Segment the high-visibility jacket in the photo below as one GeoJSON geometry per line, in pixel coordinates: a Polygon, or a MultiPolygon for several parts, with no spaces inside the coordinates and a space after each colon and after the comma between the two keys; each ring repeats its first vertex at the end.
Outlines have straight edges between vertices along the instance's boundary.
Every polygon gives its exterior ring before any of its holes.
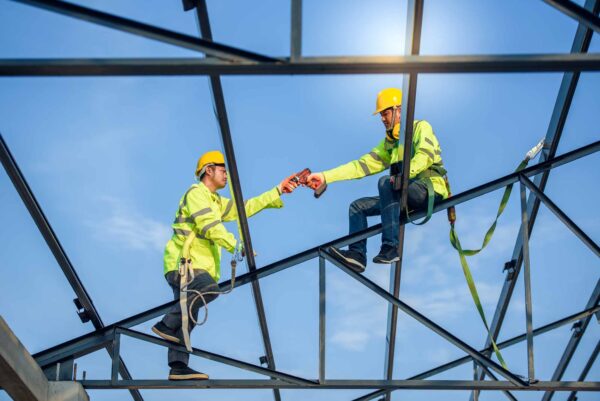
{"type": "MultiPolygon", "coordinates": [[[[177,270],[182,253],[183,245],[187,236],[194,230],[195,237],[191,244],[190,253],[193,268],[206,270],[218,283],[220,276],[221,247],[232,253],[234,253],[237,242],[233,234],[227,231],[222,222],[236,220],[238,216],[234,201],[212,192],[201,182],[191,186],[180,200],[175,219],[172,225],[173,235],[166,245],[164,253],[164,273],[177,270]]],[[[281,208],[283,205],[278,188],[274,188],[258,196],[245,201],[245,210],[248,217],[253,215],[266,208],[281,208]]]]}
{"type": "MultiPolygon", "coordinates": [[[[430,124],[424,120],[415,120],[414,124],[412,152],[409,179],[414,180],[422,180],[431,179],[434,191],[444,198],[448,198],[448,191],[443,176],[445,172],[441,156],[441,148],[430,124]]],[[[392,141],[387,137],[369,152],[358,159],[324,172],[325,182],[330,183],[343,180],[357,179],[376,174],[388,168],[392,164],[403,160],[404,149],[402,144],[397,148],[397,140],[392,141]]]]}

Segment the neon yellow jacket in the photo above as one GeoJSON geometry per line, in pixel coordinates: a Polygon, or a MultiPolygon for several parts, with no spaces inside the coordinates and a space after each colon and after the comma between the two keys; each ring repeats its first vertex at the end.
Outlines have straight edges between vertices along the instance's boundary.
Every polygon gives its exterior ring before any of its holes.
{"type": "MultiPolygon", "coordinates": [[[[426,120],[414,120],[414,128],[412,152],[409,179],[414,180],[432,179],[434,191],[444,198],[448,198],[448,192],[443,178],[438,176],[427,178],[428,172],[433,165],[443,167],[441,155],[441,148],[438,141],[433,132],[431,125],[426,120]]],[[[329,184],[337,181],[361,178],[378,173],[388,168],[392,164],[403,160],[403,143],[397,148],[397,140],[391,141],[387,137],[369,152],[358,159],[324,172],[325,181],[329,184]]]]}
{"type": "MultiPolygon", "coordinates": [[[[218,283],[220,276],[221,247],[232,253],[234,253],[237,242],[234,235],[227,231],[222,222],[236,220],[238,216],[234,201],[221,196],[217,193],[213,193],[201,182],[191,186],[181,199],[175,219],[172,225],[174,233],[166,245],[164,253],[164,273],[178,270],[179,262],[186,236],[194,230],[196,237],[192,242],[190,253],[193,268],[206,270],[218,283]]],[[[278,188],[274,188],[256,197],[249,199],[245,202],[245,208],[248,218],[266,208],[281,208],[283,205],[278,188]]]]}

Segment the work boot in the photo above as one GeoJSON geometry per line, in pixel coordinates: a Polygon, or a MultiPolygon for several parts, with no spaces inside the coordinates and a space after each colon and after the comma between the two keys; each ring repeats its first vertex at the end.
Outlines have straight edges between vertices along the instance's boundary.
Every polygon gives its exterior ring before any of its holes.
{"type": "Polygon", "coordinates": [[[171,341],[177,343],[181,343],[181,340],[177,336],[176,330],[171,329],[167,326],[161,321],[160,321],[152,327],[152,331],[159,336],[166,340],[171,341]]]}
{"type": "Polygon", "coordinates": [[[383,244],[379,253],[379,254],[374,257],[373,260],[374,263],[383,264],[390,264],[399,261],[398,248],[387,244],[383,244]]]}
{"type": "Polygon", "coordinates": [[[187,366],[179,366],[175,367],[171,367],[168,379],[171,380],[206,380],[210,377],[207,374],[193,370],[187,366]]]}
{"type": "Polygon", "coordinates": [[[349,250],[339,250],[333,247],[329,247],[329,250],[333,255],[342,260],[351,268],[355,271],[359,273],[363,273],[366,268],[366,259],[365,255],[355,251],[349,250]]]}

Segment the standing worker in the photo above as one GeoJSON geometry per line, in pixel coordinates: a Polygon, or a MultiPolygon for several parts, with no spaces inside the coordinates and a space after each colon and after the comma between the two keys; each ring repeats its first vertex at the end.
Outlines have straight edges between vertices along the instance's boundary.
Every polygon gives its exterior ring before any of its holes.
{"type": "MultiPolygon", "coordinates": [[[[221,247],[233,254],[241,250],[233,234],[227,231],[222,222],[236,220],[238,216],[234,201],[221,196],[216,192],[227,185],[227,175],[223,153],[216,151],[210,151],[201,156],[198,161],[195,175],[198,181],[190,187],[181,199],[173,225],[173,235],[166,245],[164,253],[164,275],[177,301],[180,297],[180,261],[184,253],[188,252],[184,244],[191,233],[195,233],[195,238],[190,237],[189,257],[193,271],[192,280],[184,289],[208,294],[195,301],[196,293],[188,298],[188,305],[193,305],[190,312],[194,322],[197,321],[199,308],[215,299],[219,292],[221,247]]],[[[248,217],[268,208],[281,208],[283,204],[280,197],[284,193],[291,193],[298,184],[292,180],[292,175],[270,190],[245,202],[245,210],[248,217]]],[[[152,327],[152,331],[164,339],[182,344],[184,336],[182,328],[182,312],[180,303],[172,306],[162,319],[152,327]]],[[[188,368],[189,354],[169,348],[168,353],[168,363],[170,367],[169,380],[208,379],[208,375],[188,368]]],[[[196,324],[188,325],[190,332],[196,324]]]]}
{"type": "MultiPolygon", "coordinates": [[[[382,245],[379,254],[372,259],[376,263],[387,264],[399,261],[398,248],[398,233],[400,213],[400,193],[394,189],[393,180],[402,179],[399,175],[402,170],[403,152],[403,144],[398,144],[399,139],[402,94],[401,90],[394,88],[387,88],[378,93],[374,115],[379,113],[386,130],[386,136],[372,151],[353,161],[330,170],[311,174],[307,179],[309,188],[315,189],[337,181],[363,178],[381,172],[391,166],[390,174],[380,178],[378,184],[379,196],[360,198],[351,203],[349,210],[349,230],[351,234],[367,228],[367,217],[381,215],[382,225],[382,245]]],[[[407,189],[408,209],[412,211],[428,207],[428,199],[439,200],[449,197],[444,177],[446,173],[442,163],[441,149],[430,124],[424,120],[415,120],[413,127],[414,131],[410,164],[409,183],[407,189]]],[[[350,244],[348,251],[330,248],[333,253],[358,272],[363,272],[366,267],[366,239],[350,244]]]]}

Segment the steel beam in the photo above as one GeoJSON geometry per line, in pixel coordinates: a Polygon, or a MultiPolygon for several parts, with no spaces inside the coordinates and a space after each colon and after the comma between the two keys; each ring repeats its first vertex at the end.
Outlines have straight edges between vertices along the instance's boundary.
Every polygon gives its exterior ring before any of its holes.
{"type": "MultiPolygon", "coordinates": [[[[50,224],[31,189],[9,149],[2,135],[0,133],[0,160],[19,195],[60,267],[76,295],[79,302],[83,307],[84,311],[80,316],[81,320],[89,319],[96,330],[104,328],[104,324],[88,293],[50,224]]],[[[119,359],[119,371],[124,379],[131,379],[131,375],[122,359],[119,359]]],[[[139,401],[143,401],[141,395],[136,389],[131,392],[133,399],[139,401]]],[[[112,351],[110,346],[105,347],[112,358],[112,351]]]]}
{"type": "Polygon", "coordinates": [[[290,60],[294,62],[302,58],[302,0],[291,0],[291,28],[290,51],[290,60]]]}
{"type": "MultiPolygon", "coordinates": [[[[483,365],[480,365],[475,362],[474,363],[474,367],[478,366],[485,371],[488,376],[493,380],[495,381],[499,381],[498,379],[490,369],[483,365]]],[[[514,395],[509,391],[507,390],[503,390],[503,392],[507,398],[511,401],[518,401],[514,395]]],[[[476,375],[478,370],[474,368],[473,371],[474,375],[476,375]]],[[[473,390],[478,394],[481,390],[473,390]]],[[[478,401],[479,397],[477,394],[476,399],[476,401],[478,401]]],[[[476,380],[476,378],[473,379],[476,380]]]]}
{"type": "Polygon", "coordinates": [[[113,353],[112,357],[111,380],[111,382],[116,383],[118,380],[118,370],[120,354],[120,334],[117,329],[113,330],[112,349],[113,353]]]}
{"type": "MultiPolygon", "coordinates": [[[[527,210],[527,203],[526,188],[521,180],[520,187],[521,211],[522,224],[521,222],[521,234],[523,246],[524,281],[525,299],[525,307],[527,338],[527,346],[528,378],[531,383],[535,380],[534,359],[533,326],[531,284],[531,272],[530,263],[529,242],[528,227],[529,229],[527,210]]],[[[520,176],[522,180],[527,178],[520,176]]]]}
{"type": "Polygon", "coordinates": [[[545,2],[570,17],[576,20],[581,24],[588,28],[600,33],[600,19],[595,12],[595,14],[580,6],[572,1],[566,0],[542,0],[545,2]]]}
{"type": "MultiPolygon", "coordinates": [[[[401,175],[400,212],[407,207],[407,191],[409,179],[410,164],[413,136],[413,127],[417,82],[417,73],[412,73],[403,76],[403,87],[399,143],[403,143],[403,166],[401,175]]],[[[405,54],[412,56],[419,55],[424,2],[423,0],[409,0],[407,4],[407,22],[405,38],[405,54]]],[[[397,327],[398,307],[391,302],[388,306],[388,317],[386,333],[386,345],[384,367],[384,378],[390,381],[393,377],[393,373],[397,327]]],[[[390,271],[390,291],[396,299],[400,297],[401,276],[404,246],[405,225],[398,225],[398,248],[399,261],[393,264],[390,271]]],[[[386,401],[391,400],[389,391],[385,396],[386,401]]],[[[396,121],[391,121],[393,126],[396,121]]]]}
{"type": "Polygon", "coordinates": [[[530,54],[526,55],[431,56],[363,57],[303,58],[295,63],[250,63],[246,62],[232,63],[209,59],[183,58],[143,58],[31,59],[0,59],[0,76],[122,76],[190,76],[213,75],[311,75],[378,74],[437,73],[523,73],[600,71],[600,54],[530,54]]]}
{"type": "MultiPolygon", "coordinates": [[[[552,381],[560,380],[562,377],[574,354],[579,344],[581,339],[587,328],[591,319],[591,315],[582,320],[579,324],[573,327],[572,334],[563,354],[552,376],[552,381]]],[[[586,307],[589,308],[596,306],[600,303],[600,280],[599,278],[593,293],[588,302],[586,307]]],[[[554,394],[552,391],[547,391],[543,396],[542,401],[550,401],[554,394]]]]}
{"type": "Polygon", "coordinates": [[[272,63],[280,60],[251,52],[224,45],[207,40],[194,37],[118,16],[66,2],[57,0],[12,0],[20,3],[29,5],[100,25],[110,28],[192,50],[199,51],[212,56],[231,61],[251,61],[272,63]]]}
{"type": "MultiPolygon", "coordinates": [[[[518,181],[519,175],[532,176],[542,173],[549,169],[554,168],[594,153],[600,150],[600,140],[569,152],[542,163],[527,168],[519,172],[510,174],[453,196],[437,204],[434,208],[434,213],[438,212],[496,190],[518,181]]],[[[266,277],[319,256],[320,249],[331,247],[342,247],[354,242],[377,235],[381,232],[381,224],[378,224],[351,235],[344,236],[288,257],[256,270],[237,277],[235,283],[235,288],[266,277]]],[[[81,343],[100,334],[105,334],[116,327],[132,327],[164,314],[172,306],[178,301],[171,301],[121,320],[95,332],[89,333],[57,345],[33,355],[35,359],[45,361],[42,365],[48,365],[63,359],[79,350],[81,343]]],[[[221,291],[229,288],[231,284],[230,280],[219,283],[221,291]]],[[[424,212],[414,212],[413,218],[418,219],[424,216],[424,212]]],[[[401,224],[405,224],[405,217],[401,217],[401,224]]]]}
{"type": "Polygon", "coordinates": [[[324,257],[319,257],[319,382],[322,383],[326,380],[326,266],[324,257]]]}
{"type": "MultiPolygon", "coordinates": [[[[545,138],[545,145],[538,161],[543,162],[554,158],[559,144],[579,78],[579,72],[567,72],[563,76],[545,138]]],[[[490,328],[492,338],[497,339],[520,271],[523,259],[523,243],[518,235],[511,258],[514,262],[514,273],[511,279],[506,280],[501,291],[496,309],[490,328]]],[[[571,49],[571,54],[584,54],[588,51],[593,34],[591,30],[580,24],[574,38],[571,49]]],[[[529,195],[527,211],[529,218],[528,234],[531,235],[536,219],[540,204],[540,198],[529,195]]],[[[535,184],[543,193],[549,177],[549,170],[535,177],[535,184]]],[[[600,0],[586,0],[585,8],[597,14],[600,9],[600,0]]],[[[490,338],[486,337],[486,347],[490,345],[490,338]]],[[[479,378],[483,379],[484,373],[480,372],[479,378]]]]}
{"type": "MultiPolygon", "coordinates": [[[[218,75],[210,75],[210,84],[216,117],[218,121],[223,145],[227,162],[229,181],[233,194],[238,217],[238,221],[246,256],[246,261],[249,272],[256,272],[256,266],[250,233],[235,155],[221,80],[218,75]]],[[[276,370],[275,362],[266,317],[259,281],[252,281],[251,286],[264,348],[267,365],[271,370],[276,370]]],[[[200,0],[197,4],[197,17],[202,37],[212,41],[212,34],[206,1],[200,0]]],[[[281,401],[280,391],[275,389],[274,394],[275,401],[281,401]]]]}
{"type": "MultiPolygon", "coordinates": [[[[580,375],[578,381],[584,381],[592,367],[597,357],[600,352],[600,340],[597,344],[580,375]]],[[[576,394],[578,393],[575,391],[568,396],[567,401],[576,401],[577,399],[576,394]]]]}
{"type": "Polygon", "coordinates": [[[511,382],[519,386],[527,386],[528,384],[519,377],[505,369],[494,361],[479,352],[431,320],[426,317],[410,306],[392,295],[383,289],[363,275],[358,273],[341,263],[326,250],[321,250],[322,254],[326,259],[356,280],[387,301],[394,304],[405,313],[468,354],[479,363],[497,372],[511,382]]]}
{"type": "Polygon", "coordinates": [[[526,177],[520,177],[521,181],[540,201],[566,225],[595,255],[600,257],[600,247],[557,206],[550,198],[537,188],[533,182],[526,177]]]}
{"type": "MultiPolygon", "coordinates": [[[[231,366],[285,381],[291,383],[307,385],[318,384],[313,380],[309,380],[282,372],[277,371],[265,368],[239,360],[193,347],[191,354],[203,358],[231,366]]],[[[151,343],[185,352],[185,346],[175,344],[171,342],[133,330],[122,328],[117,328],[116,331],[133,338],[151,343]]]]}
{"type": "MultiPolygon", "coordinates": [[[[555,321],[533,330],[533,335],[537,336],[592,315],[600,311],[600,306],[598,306],[555,321]]],[[[408,378],[408,380],[423,380],[462,365],[474,361],[470,356],[465,356],[439,366],[408,378]]],[[[502,342],[496,344],[500,350],[526,340],[526,333],[514,337],[502,342]]],[[[386,390],[379,390],[355,399],[354,401],[368,401],[383,396],[386,390]]],[[[478,351],[481,353],[492,351],[491,347],[478,351]]]]}
{"type": "Polygon", "coordinates": [[[9,149],[1,134],[0,135],[0,159],[9,177],[41,234],[80,302],[84,309],[85,317],[89,319],[96,328],[100,328],[104,326],[99,314],[90,296],[84,286],[76,271],[44,213],[12,154],[9,149]]]}
{"type": "Polygon", "coordinates": [[[485,391],[497,390],[518,391],[586,391],[595,392],[600,391],[600,382],[585,382],[565,381],[561,382],[549,381],[541,381],[524,387],[515,385],[507,381],[429,380],[329,380],[323,384],[305,385],[287,383],[279,380],[186,380],[177,382],[166,380],[123,380],[113,386],[109,380],[86,380],[81,382],[85,389],[222,389],[344,389],[348,390],[355,389],[366,389],[383,388],[387,390],[396,390],[400,389],[413,390],[471,390],[475,389],[485,391]]]}

